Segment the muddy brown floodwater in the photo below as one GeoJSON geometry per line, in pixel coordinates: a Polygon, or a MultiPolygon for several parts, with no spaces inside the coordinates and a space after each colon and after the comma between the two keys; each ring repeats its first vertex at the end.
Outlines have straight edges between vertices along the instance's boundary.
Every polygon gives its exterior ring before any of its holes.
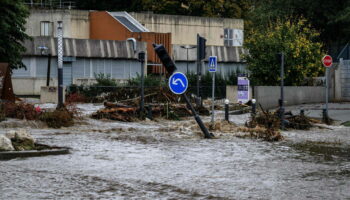
{"type": "MultiPolygon", "coordinates": [[[[30,129],[31,133],[42,143],[53,145],[72,147],[71,154],[67,155],[40,157],[0,161],[0,199],[190,199],[345,199],[350,198],[350,128],[331,126],[327,129],[314,129],[310,131],[293,131],[283,132],[286,141],[271,143],[258,140],[237,138],[233,133],[220,134],[218,139],[201,139],[197,131],[190,128],[196,122],[190,119],[179,122],[151,122],[125,123],[88,120],[88,124],[60,130],[48,129],[30,129]]],[[[243,122],[246,114],[234,120],[243,122]]],[[[3,128],[0,133],[7,130],[3,128]]]]}

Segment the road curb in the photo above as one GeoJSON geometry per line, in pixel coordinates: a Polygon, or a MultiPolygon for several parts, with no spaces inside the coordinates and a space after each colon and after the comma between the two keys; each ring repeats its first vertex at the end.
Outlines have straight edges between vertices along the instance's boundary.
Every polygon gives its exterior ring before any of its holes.
{"type": "Polygon", "coordinates": [[[69,148],[66,148],[62,147],[64,148],[59,148],[47,150],[39,150],[21,151],[6,151],[0,152],[0,160],[8,160],[20,157],[35,157],[53,155],[60,155],[69,154],[69,148]]]}

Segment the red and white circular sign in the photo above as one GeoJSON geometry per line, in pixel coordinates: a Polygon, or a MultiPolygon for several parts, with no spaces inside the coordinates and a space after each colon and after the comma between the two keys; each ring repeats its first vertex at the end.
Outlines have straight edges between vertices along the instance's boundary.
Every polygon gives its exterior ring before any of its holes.
{"type": "Polygon", "coordinates": [[[333,63],[332,57],[328,55],[326,55],[322,58],[322,62],[325,67],[331,67],[333,63]]]}

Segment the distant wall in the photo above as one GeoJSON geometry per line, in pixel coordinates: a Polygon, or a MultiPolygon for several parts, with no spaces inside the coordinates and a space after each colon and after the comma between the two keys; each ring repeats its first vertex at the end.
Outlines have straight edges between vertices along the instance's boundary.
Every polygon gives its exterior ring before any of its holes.
{"type": "MultiPolygon", "coordinates": [[[[294,105],[308,103],[321,103],[325,101],[325,88],[321,86],[284,86],[285,98],[285,105],[294,105]]],[[[257,103],[260,103],[265,109],[269,109],[274,108],[278,106],[278,100],[280,97],[280,86],[255,86],[253,92],[251,86],[250,89],[253,93],[251,97],[254,97],[257,101],[257,103]]],[[[237,102],[237,86],[227,86],[226,93],[226,97],[232,102],[237,102]]],[[[330,100],[332,100],[331,95],[330,96],[330,100]]]]}
{"type": "MultiPolygon", "coordinates": [[[[14,90],[15,95],[40,95],[40,91],[42,86],[46,86],[46,78],[33,78],[29,77],[23,78],[25,77],[12,77],[13,90],[14,90]]],[[[51,86],[57,85],[57,78],[51,78],[50,83],[51,86]]]]}
{"type": "Polygon", "coordinates": [[[43,21],[51,22],[51,36],[57,37],[57,21],[63,21],[63,37],[68,38],[89,39],[90,35],[90,30],[89,11],[77,10],[56,10],[52,9],[48,10],[40,9],[31,9],[29,17],[27,18],[25,27],[26,29],[26,33],[30,36],[40,36],[41,31],[40,22],[43,21]]]}
{"type": "Polygon", "coordinates": [[[131,15],[143,25],[152,32],[167,33],[172,33],[172,44],[186,44],[195,45],[197,41],[196,37],[197,33],[206,38],[207,40],[207,45],[217,45],[221,46],[224,45],[224,41],[223,37],[224,33],[224,28],[237,29],[244,30],[244,23],[242,19],[217,18],[201,17],[188,16],[174,15],[168,15],[148,13],[133,13],[132,11],[131,15]]]}

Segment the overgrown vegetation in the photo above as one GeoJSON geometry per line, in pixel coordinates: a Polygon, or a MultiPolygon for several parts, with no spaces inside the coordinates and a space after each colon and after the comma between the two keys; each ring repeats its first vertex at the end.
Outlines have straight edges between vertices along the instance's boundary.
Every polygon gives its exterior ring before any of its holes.
{"type": "Polygon", "coordinates": [[[276,55],[277,53],[284,52],[285,64],[285,85],[297,86],[303,84],[303,83],[307,77],[316,77],[323,74],[324,68],[321,63],[321,59],[324,54],[322,51],[322,44],[318,41],[319,33],[313,29],[311,27],[304,19],[297,20],[288,19],[286,20],[280,20],[274,23],[269,24],[266,28],[254,28],[251,32],[249,37],[245,42],[246,48],[249,48],[249,53],[245,57],[248,64],[248,68],[250,72],[251,78],[255,85],[278,85],[280,80],[280,63],[276,55]]]}
{"type": "MultiPolygon", "coordinates": [[[[151,74],[144,77],[144,86],[147,87],[165,86],[167,85],[165,79],[161,76],[157,75],[153,75],[151,74]]],[[[126,86],[140,86],[141,82],[141,77],[138,73],[137,76],[137,77],[129,79],[127,82],[126,86]]]]}

